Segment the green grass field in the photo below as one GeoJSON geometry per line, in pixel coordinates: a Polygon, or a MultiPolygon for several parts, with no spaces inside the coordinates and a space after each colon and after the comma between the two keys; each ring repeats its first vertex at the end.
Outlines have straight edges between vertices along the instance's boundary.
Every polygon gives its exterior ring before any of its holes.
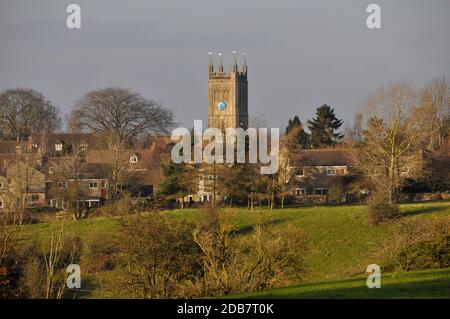
{"type": "MultiPolygon", "coordinates": [[[[307,270],[301,285],[263,292],[257,296],[290,297],[349,297],[354,298],[377,297],[396,297],[409,296],[413,297],[438,296],[449,297],[448,288],[450,284],[450,270],[387,275],[382,289],[365,289],[365,279],[356,277],[364,272],[368,264],[382,264],[382,260],[374,258],[374,252],[378,245],[393,235],[396,222],[375,226],[368,225],[366,221],[366,213],[363,206],[319,206],[311,207],[277,209],[272,211],[262,209],[251,212],[245,209],[236,209],[235,225],[240,236],[246,236],[255,222],[261,215],[269,218],[269,227],[282,229],[286,224],[291,223],[302,229],[309,239],[311,248],[306,256],[307,270]],[[447,284],[447,289],[443,289],[443,282],[447,284]],[[421,289],[421,284],[427,289],[421,289]],[[404,293],[401,287],[406,287],[404,293]]],[[[117,225],[117,218],[106,218],[101,217],[76,221],[64,221],[65,234],[80,236],[85,243],[100,237],[104,239],[113,238],[117,225]]],[[[450,202],[433,202],[432,203],[406,204],[401,206],[402,215],[401,219],[431,218],[437,216],[450,216],[450,202]]],[[[24,242],[36,241],[42,243],[47,242],[52,233],[60,230],[61,222],[22,226],[24,242]]],[[[194,220],[200,217],[198,210],[192,209],[168,211],[168,216],[181,219],[194,220]]],[[[92,280],[93,293],[89,297],[127,297],[120,292],[106,293],[95,289],[98,278],[92,280]]],[[[114,282],[120,274],[113,272],[102,274],[102,285],[108,286],[108,282],[114,282]]]]}
{"type": "Polygon", "coordinates": [[[279,298],[288,299],[295,298],[306,299],[310,298],[329,299],[344,299],[348,298],[357,299],[392,299],[396,298],[445,299],[450,299],[450,268],[433,270],[408,272],[393,274],[381,275],[381,288],[375,288],[371,289],[367,288],[366,281],[367,277],[359,276],[353,279],[337,281],[323,282],[298,285],[275,289],[266,290],[251,294],[245,294],[233,296],[229,296],[229,298],[279,298]]]}

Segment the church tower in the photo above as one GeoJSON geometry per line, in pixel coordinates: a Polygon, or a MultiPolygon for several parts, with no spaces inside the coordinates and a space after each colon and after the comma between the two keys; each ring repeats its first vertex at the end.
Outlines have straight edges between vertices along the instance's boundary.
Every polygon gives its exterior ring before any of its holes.
{"type": "Polygon", "coordinates": [[[247,66],[245,60],[241,71],[239,71],[235,53],[233,50],[234,60],[230,73],[225,73],[223,67],[221,54],[219,54],[220,59],[220,63],[218,68],[218,72],[215,72],[213,63],[211,58],[209,65],[208,96],[208,127],[221,129],[243,127],[245,130],[248,126],[248,93],[247,66]]]}

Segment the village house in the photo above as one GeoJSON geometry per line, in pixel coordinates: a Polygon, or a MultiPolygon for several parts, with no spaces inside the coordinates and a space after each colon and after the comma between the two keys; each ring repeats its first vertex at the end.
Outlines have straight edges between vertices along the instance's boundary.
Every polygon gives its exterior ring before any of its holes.
{"type": "Polygon", "coordinates": [[[292,171],[292,191],[294,196],[317,195],[329,195],[339,187],[341,187],[345,176],[349,175],[349,166],[351,166],[351,159],[349,154],[349,150],[343,149],[313,149],[311,150],[301,150],[300,155],[296,161],[291,164],[290,168],[292,171]]]}

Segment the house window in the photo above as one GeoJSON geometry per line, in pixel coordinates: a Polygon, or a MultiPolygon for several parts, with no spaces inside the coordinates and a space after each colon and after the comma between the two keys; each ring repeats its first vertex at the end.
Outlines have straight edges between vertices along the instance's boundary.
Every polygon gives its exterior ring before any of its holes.
{"type": "Polygon", "coordinates": [[[298,169],[296,172],[296,177],[302,177],[306,176],[304,174],[304,169],[298,169]]]}
{"type": "Polygon", "coordinates": [[[328,195],[329,193],[329,189],[325,188],[315,188],[313,194],[316,195],[328,195]]]}
{"type": "Polygon", "coordinates": [[[0,208],[1,208],[5,207],[3,205],[3,201],[0,201],[0,208]]]}
{"type": "Polygon", "coordinates": [[[306,189],[304,188],[297,188],[293,191],[295,191],[295,196],[303,196],[307,194],[306,191],[306,189]]]}
{"type": "Polygon", "coordinates": [[[136,155],[134,155],[130,157],[130,163],[133,164],[137,163],[138,161],[138,159],[136,155]]]}
{"type": "Polygon", "coordinates": [[[327,171],[327,175],[330,176],[335,176],[336,174],[336,169],[334,168],[328,168],[327,171]]]}
{"type": "Polygon", "coordinates": [[[105,180],[102,180],[101,183],[101,188],[106,188],[107,185],[105,180]]]}
{"type": "Polygon", "coordinates": [[[39,201],[39,195],[32,195],[31,198],[32,202],[36,202],[39,201]]]}
{"type": "Polygon", "coordinates": [[[62,182],[58,182],[58,188],[62,189],[66,188],[66,183],[62,182]]]}
{"type": "Polygon", "coordinates": [[[92,189],[97,189],[98,187],[98,182],[96,181],[90,181],[89,188],[92,189]]]}
{"type": "Polygon", "coordinates": [[[58,151],[62,151],[63,147],[63,144],[61,143],[56,143],[55,146],[55,150],[58,151]]]}
{"type": "Polygon", "coordinates": [[[88,144],[87,143],[84,143],[80,144],[81,151],[82,150],[87,150],[88,146],[88,144]]]}
{"type": "Polygon", "coordinates": [[[89,208],[93,208],[100,207],[100,200],[96,199],[91,199],[93,200],[86,200],[86,204],[89,208]]]}

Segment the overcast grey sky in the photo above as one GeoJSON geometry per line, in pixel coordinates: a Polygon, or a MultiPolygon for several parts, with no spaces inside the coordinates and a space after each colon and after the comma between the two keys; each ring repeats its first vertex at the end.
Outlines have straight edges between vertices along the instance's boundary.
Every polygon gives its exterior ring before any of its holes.
{"type": "Polygon", "coordinates": [[[194,119],[207,119],[207,91],[208,51],[223,52],[224,61],[228,62],[230,51],[246,52],[249,69],[249,115],[260,115],[274,127],[285,127],[289,117],[298,114],[303,122],[312,117],[316,108],[325,103],[332,105],[338,116],[350,121],[367,93],[389,82],[399,80],[412,80],[418,85],[435,76],[450,76],[450,0],[397,0],[393,1],[321,0],[274,0],[270,1],[258,0],[177,0],[122,0],[0,0],[0,90],[16,87],[30,87],[43,93],[66,114],[81,95],[93,89],[114,86],[132,88],[174,110],[178,121],[186,127],[192,127],[194,119]],[[66,27],[66,7],[71,3],[80,4],[82,12],[82,29],[72,31],[66,27]],[[374,2],[381,6],[382,30],[369,30],[366,26],[366,6],[374,2]]]}

